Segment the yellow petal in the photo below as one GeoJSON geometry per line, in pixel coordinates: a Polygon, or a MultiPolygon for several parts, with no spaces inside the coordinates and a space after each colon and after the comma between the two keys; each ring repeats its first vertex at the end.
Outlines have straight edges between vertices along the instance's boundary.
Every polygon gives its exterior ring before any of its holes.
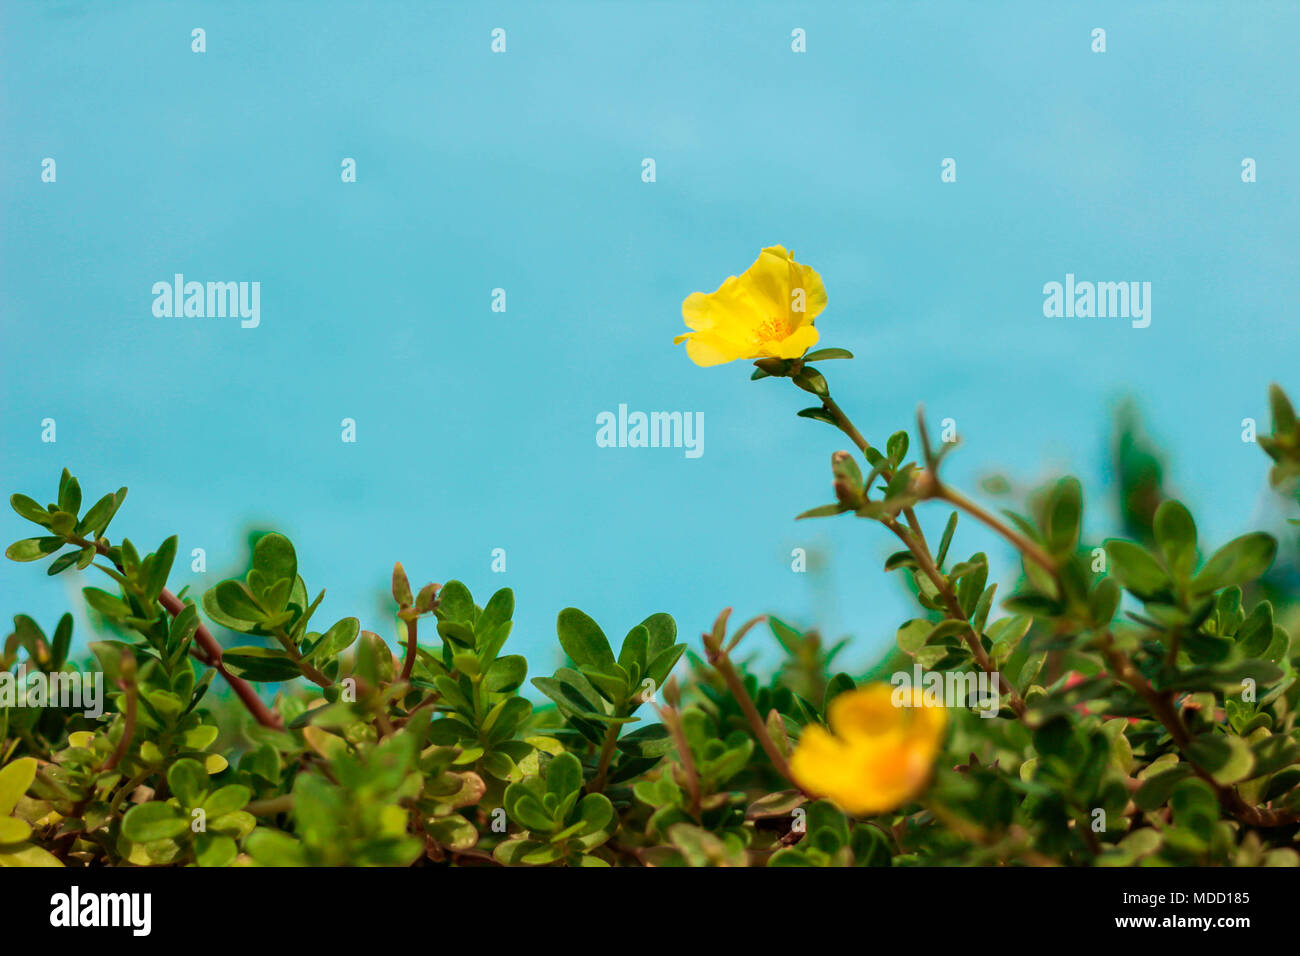
{"type": "Polygon", "coordinates": [[[806,728],[790,761],[792,775],[804,790],[829,798],[850,813],[864,816],[884,812],[907,802],[926,784],[941,743],[946,717],[943,708],[926,706],[919,689],[901,692],[905,699],[898,701],[892,686],[878,682],[836,696],[827,712],[833,734],[816,725],[806,728]]]}
{"type": "Polygon", "coordinates": [[[708,335],[685,334],[674,339],[675,344],[685,340],[690,358],[700,365],[714,365],[739,359],[770,357],[797,359],[820,339],[812,323],[826,306],[826,292],[820,276],[811,268],[796,262],[783,246],[765,247],[755,262],[740,276],[728,277],[714,293],[693,293],[682,302],[683,320],[694,333],[713,333],[708,335]]]}
{"type": "Polygon", "coordinates": [[[674,338],[674,345],[685,339],[688,357],[701,367],[709,367],[748,357],[746,348],[738,345],[733,341],[713,331],[691,332],[674,338]]]}
{"type": "Polygon", "coordinates": [[[809,792],[828,796],[850,791],[857,782],[853,766],[847,758],[848,751],[844,743],[819,726],[814,724],[806,727],[789,762],[791,774],[802,789],[809,792]]]}
{"type": "Polygon", "coordinates": [[[758,258],[744,274],[742,278],[754,299],[766,307],[770,314],[789,316],[791,307],[790,292],[793,285],[792,260],[789,253],[781,245],[763,249],[758,258]]]}
{"type": "Polygon", "coordinates": [[[787,359],[799,358],[810,348],[819,341],[819,331],[813,325],[806,325],[796,329],[790,336],[776,343],[771,343],[768,349],[772,357],[787,359]]]}
{"type": "Polygon", "coordinates": [[[896,730],[900,723],[900,709],[893,703],[893,687],[883,683],[874,683],[859,689],[839,694],[831,701],[827,716],[832,730],[838,735],[847,739],[863,736],[881,735],[896,730]]]}
{"type": "Polygon", "coordinates": [[[763,307],[755,302],[748,287],[740,278],[733,276],[723,282],[719,289],[710,294],[696,292],[687,297],[682,306],[683,319],[689,327],[697,331],[705,331],[717,328],[730,328],[741,331],[751,328],[757,315],[763,313],[763,307]]]}

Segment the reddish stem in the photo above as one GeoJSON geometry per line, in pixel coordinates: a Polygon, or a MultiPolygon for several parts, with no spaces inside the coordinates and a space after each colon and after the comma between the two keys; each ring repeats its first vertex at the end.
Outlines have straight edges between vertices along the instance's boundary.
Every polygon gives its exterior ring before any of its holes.
{"type": "MultiPolygon", "coordinates": [[[[276,729],[283,729],[283,722],[279,715],[270,710],[250,684],[229,672],[222,661],[222,651],[219,643],[203,623],[199,623],[195,633],[195,640],[206,656],[205,663],[214,668],[226,681],[255,719],[263,726],[276,729]]],[[[173,616],[179,615],[185,605],[165,587],[159,596],[159,603],[173,616]]]]}

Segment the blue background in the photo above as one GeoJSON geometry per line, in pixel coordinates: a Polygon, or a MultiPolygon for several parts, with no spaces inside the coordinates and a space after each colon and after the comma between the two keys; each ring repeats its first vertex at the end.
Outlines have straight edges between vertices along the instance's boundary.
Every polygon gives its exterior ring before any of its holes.
{"type": "MultiPolygon", "coordinates": [[[[1172,478],[1212,545],[1276,517],[1262,452],[1239,437],[1244,416],[1266,423],[1266,384],[1277,379],[1297,393],[1300,187],[1295,4],[112,3],[7,2],[0,14],[3,359],[3,488],[50,500],[62,466],[78,474],[89,501],[125,483],[132,491],[111,532],[153,549],[168,533],[208,552],[205,577],[179,559],[172,586],[209,587],[244,561],[247,528],[279,529],[293,537],[309,589],[328,588],[322,618],[359,614],[364,626],[394,636],[382,595],[395,558],[420,582],[461,577],[482,601],[500,585],[516,590],[515,648],[539,674],[559,662],[553,618],[567,604],[587,609],[615,639],[651,611],[670,610],[691,640],[725,604],[855,636],[844,662],[864,667],[887,647],[910,602],[879,564],[896,546],[880,528],[848,519],[794,524],[794,514],[829,500],[829,455],[847,440],[793,414],[808,398],[783,382],[749,383],[747,363],[700,370],[675,346],[682,299],[748,267],[763,245],[784,244],[823,274],[829,293],[821,344],[851,348],[859,359],[824,366],[836,395],[874,442],[911,422],[917,404],[956,421],[964,444],[950,460],[951,480],[967,488],[994,469],[1030,482],[1073,469],[1096,501],[1087,523],[1096,536],[1112,531],[1106,448],[1113,402],[1136,392],[1153,434],[1172,449],[1172,478]],[[178,272],[192,279],[262,282],[262,326],[244,331],[235,319],[155,319],[151,285],[178,272]],[[1042,286],[1065,277],[1153,283],[1153,324],[1138,331],[1121,319],[1044,319],[1042,286]],[[623,402],[635,410],[703,411],[705,452],[597,448],[595,416],[623,402]],[[793,547],[809,548],[816,573],[791,573],[793,547]],[[490,53],[492,28],[507,29],[508,53],[490,53]],[[190,52],[191,28],[207,29],[207,53],[190,52]],[[340,182],[342,158],[357,159],[358,183],[340,182]],[[1260,181],[1242,184],[1240,162],[1255,157],[1260,181]],[[57,159],[57,184],[40,182],[42,158],[57,159]],[[340,442],[342,418],[358,421],[358,443],[340,442]],[[958,160],[958,182],[939,182],[944,157],[958,160]],[[39,441],[44,417],[57,419],[57,444],[39,441]],[[1092,28],[1107,29],[1107,53],[1090,52],[1092,28]],[[791,53],[792,28],[807,30],[807,54],[791,53]],[[507,289],[508,312],[490,311],[492,288],[507,289]],[[507,549],[507,574],[489,571],[495,547],[507,549]],[[641,182],[642,158],[657,160],[657,183],[641,182]]],[[[31,612],[47,629],[93,577],[3,563],[0,613],[31,612]]],[[[987,548],[1002,569],[1008,550],[967,523],[956,548],[987,548]]],[[[33,528],[11,513],[0,524],[11,541],[33,528]]],[[[930,507],[923,518],[936,535],[947,513],[930,507]]]]}

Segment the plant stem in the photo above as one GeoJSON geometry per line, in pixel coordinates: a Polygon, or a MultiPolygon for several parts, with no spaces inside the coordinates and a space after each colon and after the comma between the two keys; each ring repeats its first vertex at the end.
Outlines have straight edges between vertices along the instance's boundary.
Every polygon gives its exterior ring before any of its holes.
{"type": "Polygon", "coordinates": [[[292,794],[284,794],[279,796],[251,802],[244,807],[245,812],[258,816],[274,816],[291,810],[294,805],[294,798],[292,794]]]}
{"type": "MultiPolygon", "coordinates": [[[[203,651],[203,655],[195,654],[203,663],[217,670],[258,723],[268,728],[283,729],[283,723],[280,717],[268,708],[251,685],[229,672],[222,662],[222,650],[220,644],[205,625],[200,622],[195,630],[195,641],[203,651]]],[[[184,605],[177,596],[164,587],[158,598],[159,604],[174,617],[183,610],[184,605]]],[[[109,545],[101,539],[94,542],[75,536],[70,536],[66,539],[83,547],[94,546],[98,554],[108,556],[109,545]]],[[[119,573],[123,569],[118,565],[119,573]]]]}
{"type": "MultiPolygon", "coordinates": [[[[949,616],[954,620],[966,622],[967,617],[949,583],[939,570],[930,551],[923,531],[913,509],[907,506],[903,512],[908,531],[891,519],[883,521],[911,551],[918,564],[940,593],[949,616]]],[[[937,494],[998,530],[1023,552],[1036,561],[1045,560],[1047,569],[1054,572],[1056,566],[1037,545],[1008,527],[956,492],[950,492],[952,497],[944,496],[948,489],[936,484],[937,494]]],[[[968,626],[963,638],[978,666],[998,681],[999,689],[1007,688],[1008,702],[1019,718],[1024,716],[1026,705],[1011,683],[993,664],[973,627],[968,626]]],[[[843,431],[866,456],[871,447],[847,415],[828,394],[821,397],[823,406],[843,431]]],[[[885,468],[880,471],[887,482],[892,478],[892,470],[885,468]]]]}
{"type": "Polygon", "coordinates": [[[874,450],[837,403],[828,394],[821,397],[824,409],[835,419],[837,425],[855,444],[866,456],[869,450],[874,450]]]}
{"type": "Polygon", "coordinates": [[[137,716],[137,696],[138,692],[134,680],[118,682],[119,687],[123,690],[125,697],[124,723],[122,735],[115,749],[108,759],[100,769],[101,773],[114,770],[125,756],[128,750],[134,735],[137,716]]]}
{"type": "Polygon", "coordinates": [[[407,637],[406,652],[400,677],[402,681],[409,682],[412,674],[416,657],[417,637],[417,618],[413,616],[405,620],[407,628],[407,637]]]}
{"type": "MultiPolygon", "coordinates": [[[[704,635],[704,644],[708,661],[721,675],[729,691],[736,700],[762,748],[777,771],[786,779],[798,787],[791,774],[788,762],[771,737],[764,722],[729,656],[728,649],[736,645],[735,639],[724,649],[722,642],[731,609],[727,607],[715,622],[713,633],[704,635]]],[[[746,632],[762,617],[752,620],[743,626],[739,636],[746,632]]]]}
{"type": "Polygon", "coordinates": [[[123,799],[129,796],[152,775],[157,771],[153,769],[145,769],[129,780],[116,792],[110,804],[109,811],[109,816],[116,816],[119,807],[123,799]]]}
{"type": "Polygon", "coordinates": [[[310,664],[306,662],[291,636],[281,627],[276,627],[273,633],[287,654],[298,666],[300,671],[305,677],[323,688],[327,688],[333,684],[325,675],[310,664]]]}
{"type": "Polygon", "coordinates": [[[599,754],[596,774],[588,788],[588,793],[600,793],[604,788],[608,771],[616,746],[620,725],[616,723],[609,726],[599,754]]]}
{"type": "Polygon", "coordinates": [[[679,713],[674,707],[667,706],[660,708],[656,708],[669,732],[679,756],[686,779],[686,785],[691,813],[698,820],[700,813],[700,784],[692,753],[681,723],[679,713]]]}
{"type": "Polygon", "coordinates": [[[885,521],[886,525],[908,546],[921,569],[931,581],[942,598],[949,618],[968,624],[962,636],[977,665],[987,674],[996,680],[999,693],[1007,693],[1009,704],[1018,717],[1023,718],[1026,711],[1026,705],[1015,689],[1014,685],[993,663],[974,628],[967,623],[967,618],[949,582],[938,570],[929,554],[916,547],[911,535],[895,521],[885,521]]]}
{"type": "Polygon", "coordinates": [[[1248,803],[1234,786],[1217,783],[1212,775],[1188,756],[1187,749],[1192,742],[1192,737],[1176,708],[1171,694],[1167,691],[1157,691],[1142,675],[1124,652],[1115,646],[1114,637],[1109,632],[1105,635],[1102,652],[1116,680],[1129,686],[1148,704],[1153,715],[1164,727],[1197,775],[1209,784],[1223,808],[1242,823],[1262,828],[1288,826],[1300,822],[1300,811],[1276,811],[1248,803]]]}
{"type": "Polygon", "coordinates": [[[1025,556],[1050,573],[1056,573],[1056,563],[1039,545],[1006,524],[958,491],[935,480],[936,488],[933,497],[943,500],[964,511],[1002,536],[1025,556]]]}

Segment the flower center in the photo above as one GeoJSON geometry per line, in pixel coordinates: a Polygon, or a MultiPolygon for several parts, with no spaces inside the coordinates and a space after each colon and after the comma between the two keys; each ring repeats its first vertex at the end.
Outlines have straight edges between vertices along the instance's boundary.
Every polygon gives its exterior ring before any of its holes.
{"type": "Polygon", "coordinates": [[[758,325],[755,334],[760,341],[766,342],[783,340],[789,337],[792,331],[788,320],[783,317],[771,317],[758,325]]]}

